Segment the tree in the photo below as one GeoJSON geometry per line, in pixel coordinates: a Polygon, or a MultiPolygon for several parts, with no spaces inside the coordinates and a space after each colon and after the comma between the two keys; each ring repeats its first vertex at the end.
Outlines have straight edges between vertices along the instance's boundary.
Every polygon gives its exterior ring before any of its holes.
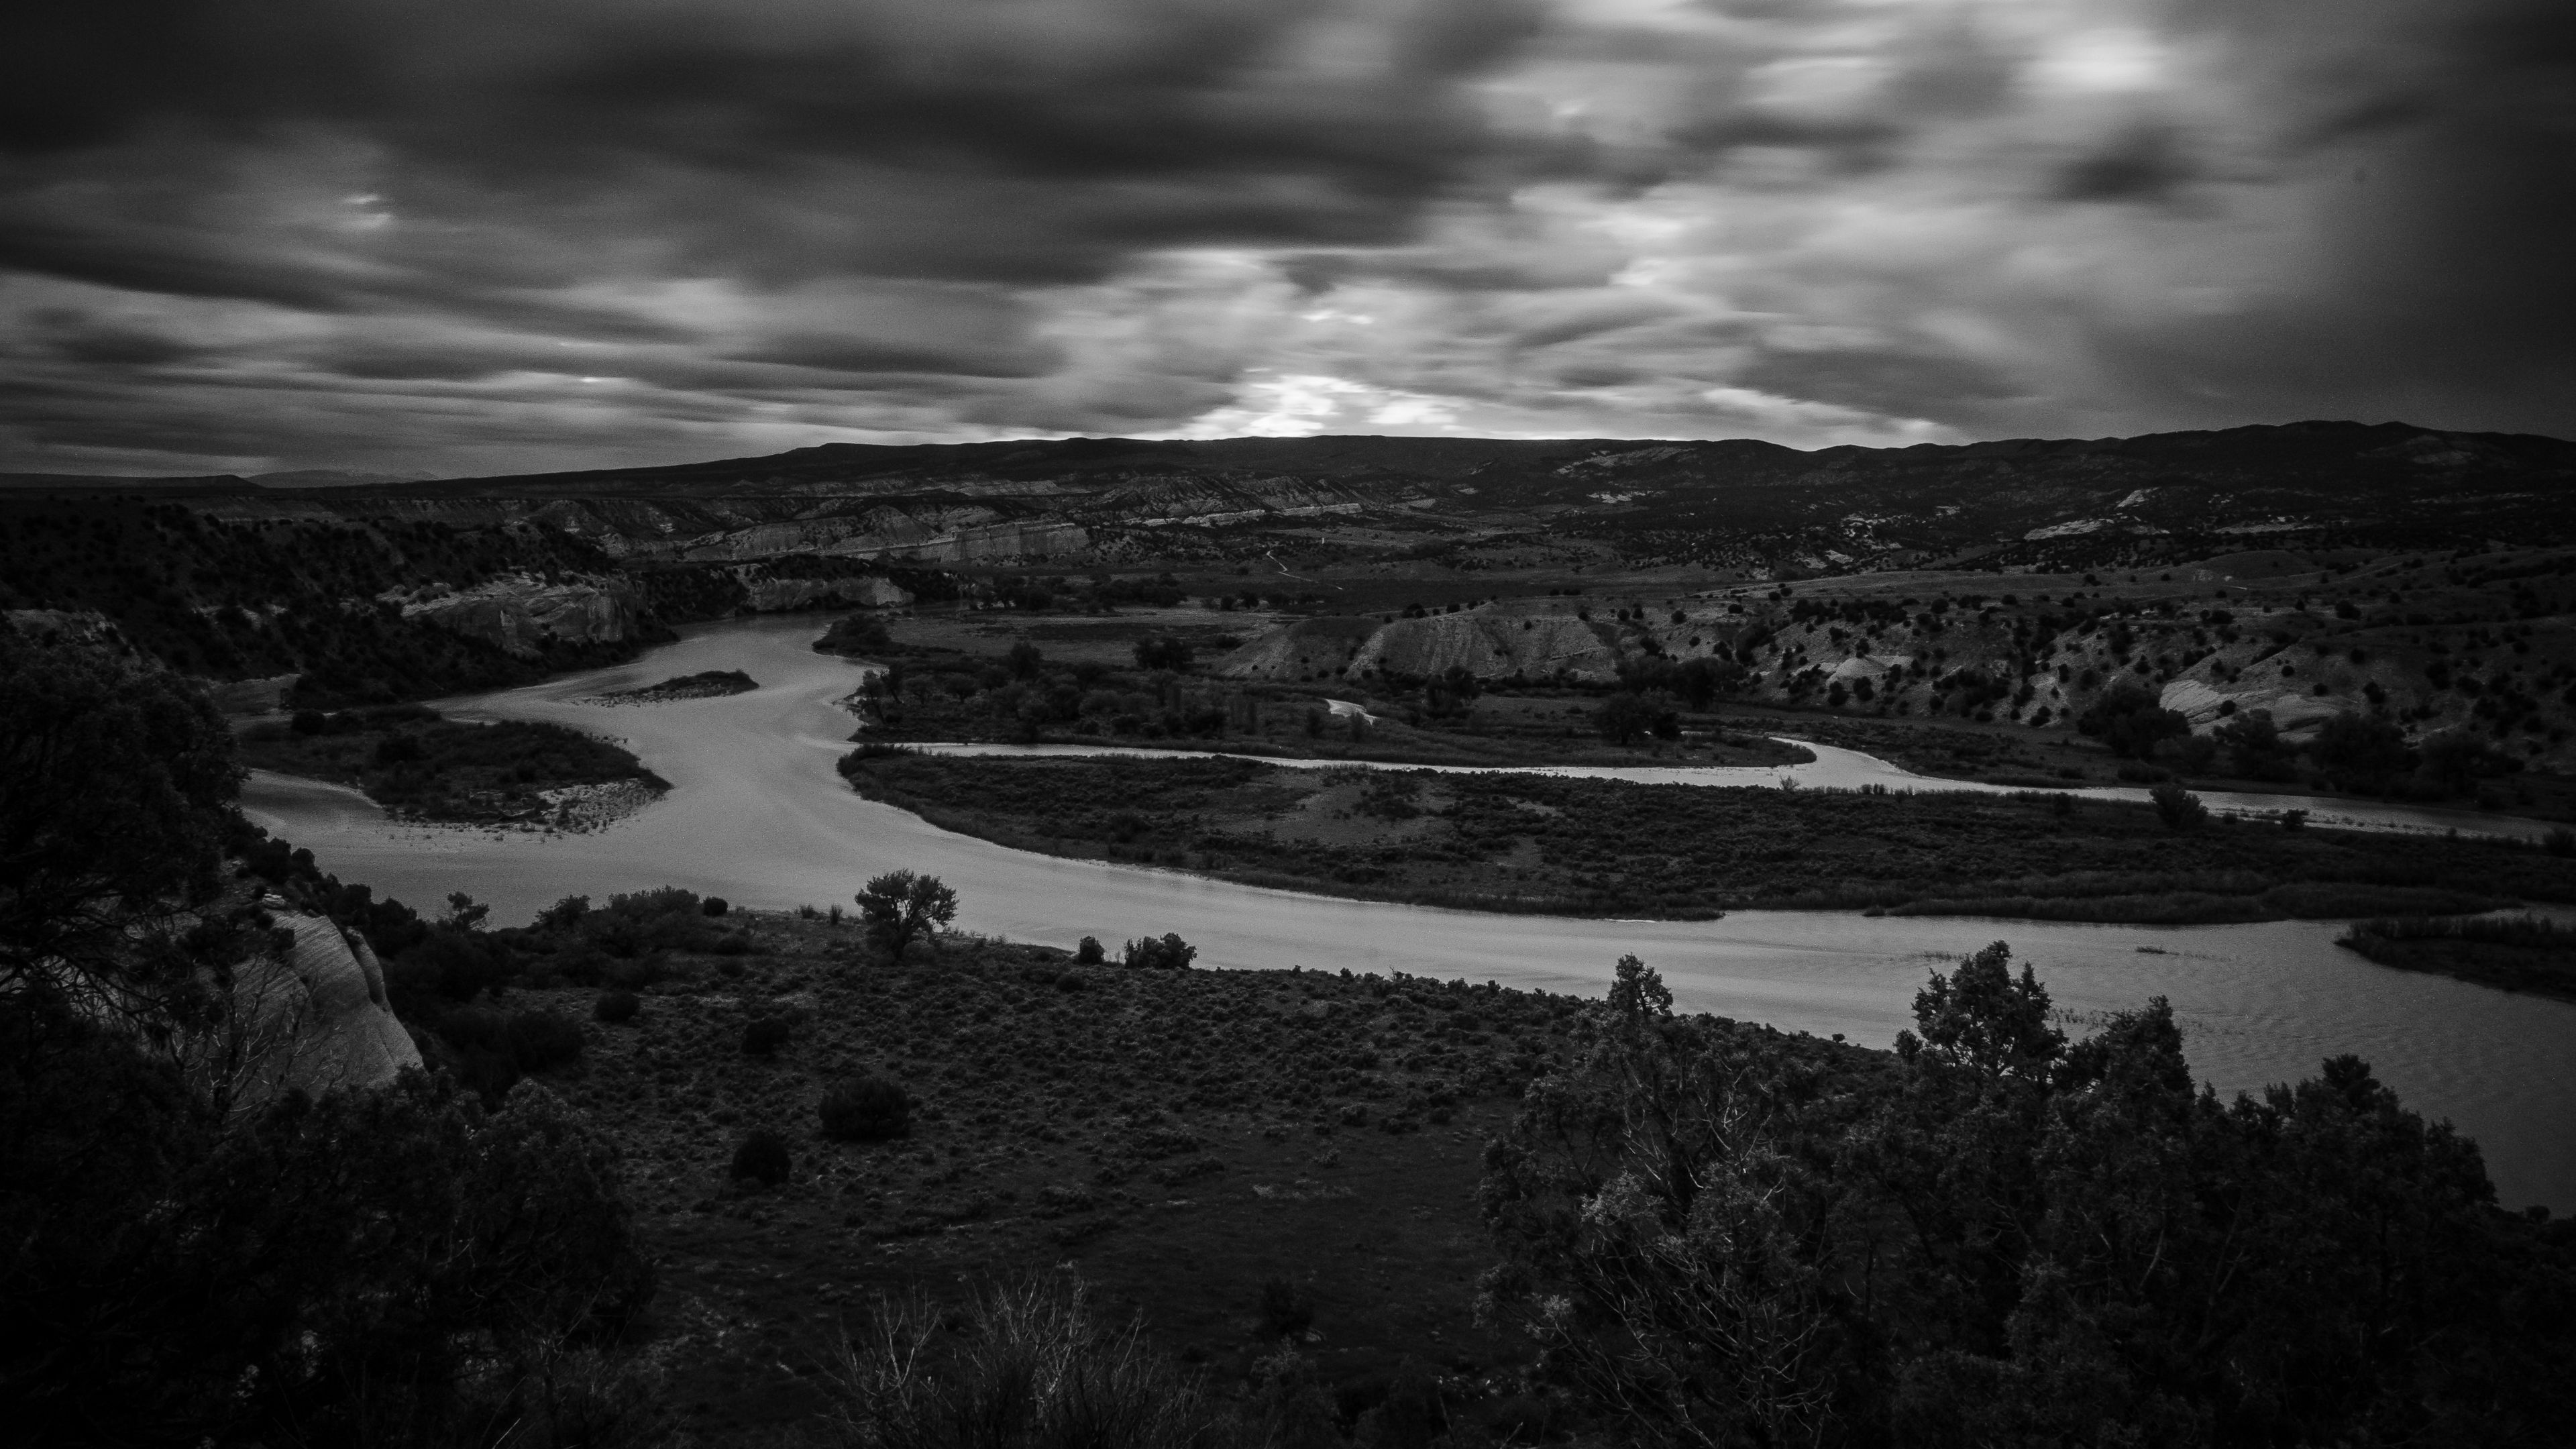
{"type": "Polygon", "coordinates": [[[2296,777],[2293,748],[2281,738],[2269,710],[2253,710],[2232,719],[2213,731],[2212,737],[2227,753],[2229,771],[2240,778],[2281,783],[2296,777]]]}
{"type": "Polygon", "coordinates": [[[230,733],[204,694],[163,668],[95,645],[21,636],[0,624],[0,991],[40,985],[153,1018],[189,1009],[197,967],[214,963],[180,947],[188,911],[215,896],[240,776],[230,733]]]}
{"type": "Polygon", "coordinates": [[[2115,755],[2149,759],[2161,741],[2190,733],[2188,720],[2180,712],[2161,708],[2158,695],[2125,678],[2114,684],[2077,718],[2077,729],[2088,735],[2103,738],[2115,755]]]}
{"type": "Polygon", "coordinates": [[[2209,812],[2199,797],[2189,792],[2177,783],[2167,781],[2151,787],[2150,796],[2160,820],[2170,830],[2180,833],[2198,830],[2209,821],[2209,812]]]}
{"type": "Polygon", "coordinates": [[[1740,682],[1743,671],[1733,663],[1705,656],[1686,660],[1673,670],[1671,688],[1692,711],[1705,710],[1720,694],[1732,690],[1740,682]]]}
{"type": "Polygon", "coordinates": [[[2454,728],[2431,735],[2418,748],[2420,776],[2449,796],[2473,793],[2479,780],[2519,770],[2519,762],[2497,750],[2475,731],[2454,728]]]}
{"type": "Polygon", "coordinates": [[[1926,984],[1893,1067],[1836,1046],[1707,1017],[1668,1015],[1650,970],[1625,960],[1575,1062],[1529,1086],[1515,1124],[1488,1148],[1479,1202],[1505,1257],[1483,1280],[1480,1309],[1517,1315],[1542,1348],[1539,1374],[1639,1444],[1965,1445],[2547,1443],[2576,1408],[2575,1238],[2559,1224],[2498,1211],[2474,1144],[2402,1108],[2356,1058],[2329,1059],[2318,1077],[2227,1104],[2195,1083],[2170,1006],[2159,998],[2070,1045],[2054,1025],[2048,991],[1999,942],[1926,984]]]}
{"type": "Polygon", "coordinates": [[[1004,656],[1004,662],[1014,679],[1029,680],[1036,678],[1042,670],[1045,662],[1043,653],[1032,643],[1024,639],[1014,643],[1004,656]]]}
{"type": "Polygon", "coordinates": [[[1622,747],[1631,746],[1658,726],[1663,713],[1641,695],[1623,691],[1609,697],[1595,714],[1595,726],[1606,741],[1622,747]]]}
{"type": "Polygon", "coordinates": [[[1151,937],[1128,941],[1124,948],[1122,965],[1131,968],[1154,969],[1183,969],[1189,966],[1197,954],[1196,949],[1173,932],[1159,939],[1151,937]]]}
{"type": "Polygon", "coordinates": [[[1166,635],[1140,640],[1133,646],[1133,656],[1138,667],[1151,670],[1187,671],[1194,660],[1194,651],[1187,639],[1166,635]]]}
{"type": "Polygon", "coordinates": [[[957,894],[935,877],[899,869],[871,879],[855,898],[870,935],[886,947],[891,958],[899,959],[912,940],[949,924],[957,914],[957,894]]]}
{"type": "Polygon", "coordinates": [[[2402,731],[2394,722],[2346,711],[2325,721],[2308,750],[2320,769],[2344,788],[2379,790],[2412,767],[2413,758],[2402,731]]]}

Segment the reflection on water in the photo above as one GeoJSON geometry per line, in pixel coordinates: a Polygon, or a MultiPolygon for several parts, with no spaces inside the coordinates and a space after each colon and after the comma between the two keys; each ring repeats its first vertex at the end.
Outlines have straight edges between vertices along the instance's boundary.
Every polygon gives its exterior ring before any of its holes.
{"type": "MultiPolygon", "coordinates": [[[[458,715],[553,720],[622,739],[674,788],[660,804],[598,833],[572,837],[391,825],[364,797],[344,788],[260,773],[245,791],[245,809],[276,834],[315,851],[324,868],[425,909],[457,889],[493,905],[496,920],[524,920],[554,899],[674,884],[760,908],[845,902],[868,876],[896,866],[932,872],[960,890],[962,928],[1061,945],[1175,931],[1199,946],[1202,965],[1392,971],[1597,994],[1617,956],[1634,951],[1660,970],[1683,1006],[1884,1046],[1903,1025],[1927,969],[2000,937],[2037,968],[2073,1024],[2165,995],[2183,1022],[2195,1071],[2229,1093],[2312,1073],[2325,1055],[2353,1051],[2427,1115],[2449,1117],[2484,1144],[2505,1202],[2576,1206],[2576,1007],[2377,967],[2331,945],[2338,927],[2309,921],[2173,928],[1748,910],[1715,922],[1593,921],[1449,911],[1307,897],[1154,870],[1034,856],[941,831],[904,812],[855,797],[832,770],[854,721],[832,703],[855,687],[860,667],[809,651],[820,621],[788,618],[705,626],[641,662],[443,705],[458,715]],[[576,703],[580,696],[720,667],[746,669],[762,686],[743,695],[623,709],[576,703]]],[[[1817,764],[1797,768],[1810,783],[1843,783],[1830,773],[1884,765],[1822,748],[1817,764]]]]}

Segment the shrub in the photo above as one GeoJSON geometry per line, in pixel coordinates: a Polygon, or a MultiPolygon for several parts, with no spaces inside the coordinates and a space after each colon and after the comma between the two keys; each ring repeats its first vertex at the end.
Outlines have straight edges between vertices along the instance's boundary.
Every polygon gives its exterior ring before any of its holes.
{"type": "Polygon", "coordinates": [[[1270,1338],[1301,1334],[1311,1326],[1314,1316],[1314,1305],[1310,1294],[1286,1279],[1270,1278],[1263,1283],[1260,1292],[1260,1310],[1263,1333],[1270,1338]]]}
{"type": "Polygon", "coordinates": [[[770,1057],[790,1041],[792,1030],[789,1021],[779,1017],[763,1017],[748,1023],[744,1030],[741,1047],[744,1054],[757,1057],[770,1057]]]}
{"type": "Polygon", "coordinates": [[[752,1132],[736,1147],[730,1162],[728,1175],[734,1179],[748,1179],[772,1186],[784,1183],[792,1166],[786,1140],[774,1131],[763,1129],[752,1132]]]}
{"type": "Polygon", "coordinates": [[[700,910],[703,915],[709,917],[722,917],[728,914],[729,904],[725,897],[711,896],[701,901],[700,910]]]}
{"type": "MultiPolygon", "coordinates": [[[[1105,962],[1105,949],[1097,937],[1084,936],[1079,943],[1073,959],[1077,965],[1099,965],[1105,962]]],[[[2567,834],[2563,830],[2557,834],[2567,834]]]]}
{"type": "MultiPolygon", "coordinates": [[[[864,1336],[848,1341],[828,1380],[840,1404],[836,1443],[873,1449],[949,1449],[970,1444],[1041,1446],[1116,1445],[1126,1449],[1207,1449],[1238,1440],[1234,1413],[1174,1364],[1149,1351],[1134,1327],[1111,1331],[1092,1320],[1087,1292],[1079,1280],[1052,1274],[986,1290],[963,1312],[948,1311],[924,1298],[882,1305],[864,1336]]],[[[1249,1442],[1283,1442],[1268,1435],[1253,1435],[1249,1442]]]]}
{"type": "Polygon", "coordinates": [[[581,1029],[571,1020],[550,1011],[528,1011],[514,1014],[506,1022],[505,1035],[512,1057],[522,1071],[540,1071],[577,1060],[584,1048],[581,1029]]]}
{"type": "Polygon", "coordinates": [[[2207,809],[2200,799],[2177,784],[2167,782],[2155,786],[2149,793],[2158,815],[2168,829],[2178,832],[2198,830],[2209,818],[2207,809]]]}
{"type": "Polygon", "coordinates": [[[1195,949],[1174,933],[1158,939],[1150,937],[1126,942],[1122,963],[1129,968],[1161,969],[1183,969],[1189,966],[1197,953],[1195,949]]]}
{"type": "Polygon", "coordinates": [[[957,912],[957,895],[936,877],[899,869],[871,879],[855,898],[871,935],[886,945],[891,956],[899,959],[910,940],[951,923],[957,912]]]}
{"type": "Polygon", "coordinates": [[[611,1025],[622,1024],[633,1019],[640,1012],[641,998],[631,990],[611,989],[600,994],[595,1003],[594,1012],[596,1019],[611,1025]]]}
{"type": "Polygon", "coordinates": [[[2550,855],[2560,857],[2576,856],[2576,833],[2563,825],[2548,831],[2542,840],[2543,847],[2550,855]]]}
{"type": "Polygon", "coordinates": [[[912,1104],[908,1094],[899,1084],[871,1075],[833,1089],[824,1096],[818,1112],[826,1136],[845,1141],[883,1141],[908,1134],[912,1104]]]}

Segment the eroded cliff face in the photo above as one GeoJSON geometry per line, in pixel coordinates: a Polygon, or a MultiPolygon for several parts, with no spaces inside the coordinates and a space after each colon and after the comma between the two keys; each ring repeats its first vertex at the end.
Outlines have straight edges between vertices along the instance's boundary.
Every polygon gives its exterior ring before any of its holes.
{"type": "Polygon", "coordinates": [[[552,583],[526,576],[502,577],[466,590],[393,590],[381,598],[398,604],[406,617],[417,617],[451,632],[489,642],[520,658],[536,658],[546,640],[567,643],[622,643],[636,637],[641,627],[641,608],[635,589],[621,580],[552,583]]]}
{"type": "Polygon", "coordinates": [[[1399,619],[1381,628],[1358,650],[1347,670],[1350,674],[1391,673],[1416,679],[1437,676],[1456,666],[1482,678],[1566,679],[1581,683],[1606,683],[1616,681],[1620,652],[1610,629],[1564,613],[1485,607],[1458,613],[1399,619]]]}
{"type": "Polygon", "coordinates": [[[401,1070],[423,1064],[417,1046],[388,1003],[382,969],[365,939],[348,935],[326,917],[280,913],[276,923],[293,934],[293,945],[274,956],[259,958],[236,970],[232,1017],[198,1047],[201,1064],[232,1076],[231,1097],[237,1104],[254,1106],[293,1089],[317,1096],[337,1088],[375,1088],[389,1083],[401,1070]]]}

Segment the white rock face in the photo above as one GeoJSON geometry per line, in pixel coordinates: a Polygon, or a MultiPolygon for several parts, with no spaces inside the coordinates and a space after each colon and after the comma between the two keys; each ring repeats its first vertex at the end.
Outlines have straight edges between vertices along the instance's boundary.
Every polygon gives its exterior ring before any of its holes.
{"type": "Polygon", "coordinates": [[[469,590],[406,600],[401,605],[406,617],[418,616],[452,632],[486,640],[521,658],[535,656],[546,639],[574,642],[621,642],[635,631],[638,613],[632,592],[624,584],[544,584],[532,578],[497,579],[469,590]]]}
{"type": "Polygon", "coordinates": [[[2259,710],[2269,711],[2277,729],[2286,735],[2308,730],[2352,706],[2351,701],[2335,696],[2319,697],[2293,687],[2259,685],[2223,693],[2200,679],[2178,678],[2165,685],[2159,696],[2160,707],[2182,713],[2195,731],[2203,733],[2223,722],[2219,707],[2232,698],[2240,715],[2259,710]]]}
{"type": "Polygon", "coordinates": [[[228,1030],[244,1062],[236,1099],[254,1104],[296,1087],[316,1096],[338,1087],[367,1088],[387,1084],[404,1068],[422,1065],[417,1047],[388,1004],[381,966],[363,938],[351,938],[325,917],[280,914],[277,924],[294,932],[294,945],[280,957],[251,962],[235,974],[235,1017],[228,1030]]]}
{"type": "Polygon", "coordinates": [[[898,608],[912,604],[914,596],[888,579],[870,576],[844,579],[765,579],[745,583],[750,609],[760,613],[787,611],[822,606],[898,608]]]}

